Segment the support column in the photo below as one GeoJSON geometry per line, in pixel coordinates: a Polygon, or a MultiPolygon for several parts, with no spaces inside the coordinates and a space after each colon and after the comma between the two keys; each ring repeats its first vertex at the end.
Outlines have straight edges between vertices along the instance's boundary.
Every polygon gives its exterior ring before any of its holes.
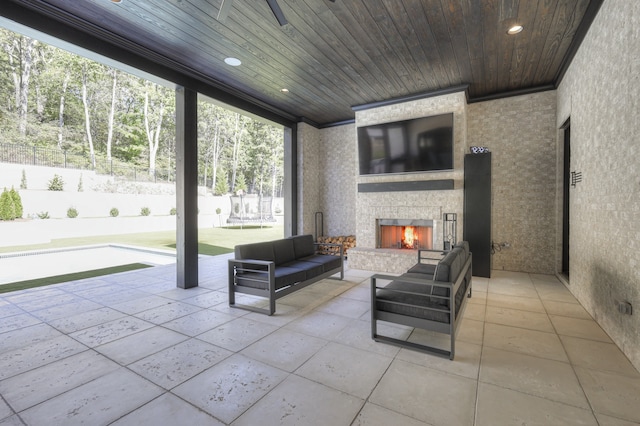
{"type": "Polygon", "coordinates": [[[176,200],[177,219],[176,240],[177,264],[177,287],[185,289],[198,287],[198,231],[197,176],[198,165],[197,148],[197,92],[179,86],[176,90],[176,200]]]}

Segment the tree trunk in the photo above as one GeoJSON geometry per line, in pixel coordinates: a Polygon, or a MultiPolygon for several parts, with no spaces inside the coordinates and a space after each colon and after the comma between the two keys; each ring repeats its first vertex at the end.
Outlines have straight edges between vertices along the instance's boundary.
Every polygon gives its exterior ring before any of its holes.
{"type": "Polygon", "coordinates": [[[27,125],[28,103],[29,84],[33,62],[33,49],[36,43],[36,40],[26,37],[22,37],[23,43],[21,43],[22,47],[21,51],[22,69],[19,88],[18,110],[18,128],[21,136],[26,136],[27,125]]]}
{"type": "Polygon", "coordinates": [[[241,134],[244,127],[244,123],[242,123],[242,128],[240,125],[240,114],[236,113],[235,116],[235,129],[233,139],[232,164],[232,179],[231,186],[232,192],[235,192],[236,180],[240,149],[242,139],[241,134]]]}
{"type": "Polygon", "coordinates": [[[59,111],[58,128],[58,148],[62,150],[64,119],[65,97],[69,82],[70,78],[70,74],[66,72],[63,82],[62,89],[62,93],[60,97],[59,111]]]}
{"type": "Polygon", "coordinates": [[[115,110],[116,104],[117,80],[117,70],[111,69],[110,73],[112,74],[112,82],[111,101],[111,105],[108,120],[108,131],[106,148],[106,152],[107,160],[110,161],[112,160],[112,154],[111,156],[113,133],[114,123],[115,110]]]}
{"type": "Polygon", "coordinates": [[[90,158],[92,166],[95,170],[96,164],[94,146],[92,137],[91,132],[90,117],[88,100],[87,95],[87,75],[88,71],[85,63],[83,66],[82,83],[82,99],[84,108],[85,122],[85,127],[86,135],[90,150],[90,158]]]}
{"type": "Polygon", "coordinates": [[[148,87],[145,96],[144,114],[145,126],[149,148],[149,173],[151,176],[155,174],[156,157],[159,144],[159,138],[162,125],[164,110],[164,105],[162,101],[160,103],[159,117],[155,129],[151,129],[149,113],[149,94],[148,87]]]}

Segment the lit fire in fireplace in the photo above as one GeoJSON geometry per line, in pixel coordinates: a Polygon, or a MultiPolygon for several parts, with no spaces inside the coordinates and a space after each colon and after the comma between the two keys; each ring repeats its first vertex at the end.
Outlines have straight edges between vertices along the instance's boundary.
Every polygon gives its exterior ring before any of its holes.
{"type": "Polygon", "coordinates": [[[414,226],[405,226],[403,232],[402,247],[405,248],[413,249],[418,246],[418,242],[416,230],[414,226]]]}

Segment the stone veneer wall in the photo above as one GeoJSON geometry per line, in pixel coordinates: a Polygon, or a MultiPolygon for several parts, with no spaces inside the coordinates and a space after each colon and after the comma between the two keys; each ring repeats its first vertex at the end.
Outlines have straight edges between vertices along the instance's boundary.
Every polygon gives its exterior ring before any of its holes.
{"type": "Polygon", "coordinates": [[[467,140],[469,145],[487,146],[492,151],[492,240],[498,243],[507,242],[511,246],[498,251],[492,256],[492,269],[555,274],[556,212],[555,198],[556,178],[556,91],[547,92],[507,98],[468,105],[468,133],[467,140]]]}
{"type": "Polygon", "coordinates": [[[322,157],[320,130],[305,123],[298,123],[297,143],[298,183],[297,193],[298,197],[298,234],[314,234],[315,230],[315,212],[322,211],[322,195],[321,184],[323,177],[322,162],[317,160],[322,157]]]}
{"type": "Polygon", "coordinates": [[[354,124],[325,128],[321,130],[321,154],[317,159],[322,165],[322,210],[324,217],[324,234],[328,236],[355,235],[356,218],[356,204],[357,186],[356,182],[357,170],[353,167],[357,162],[356,151],[352,148],[356,140],[356,129],[354,124]]]}
{"type": "Polygon", "coordinates": [[[569,116],[571,123],[571,171],[582,171],[582,180],[570,193],[570,276],[568,288],[624,352],[636,367],[640,369],[640,144],[638,138],[640,134],[640,1],[609,0],[604,2],[587,35],[570,66],[558,89],[558,113],[556,125],[560,126],[569,116]],[[614,303],[618,300],[627,300],[633,304],[633,315],[624,315],[618,312],[614,303]]]}
{"type": "MultiPolygon", "coordinates": [[[[397,256],[377,256],[370,251],[376,247],[376,219],[385,218],[414,219],[434,219],[434,248],[442,248],[443,244],[442,228],[443,224],[442,217],[445,212],[458,214],[458,239],[462,239],[463,187],[463,160],[467,147],[466,139],[467,127],[466,98],[463,92],[456,93],[374,108],[356,112],[356,127],[447,113],[454,113],[454,171],[443,172],[397,174],[374,176],[358,176],[357,151],[356,138],[353,139],[353,167],[356,183],[389,182],[427,180],[454,179],[455,190],[431,191],[412,191],[357,193],[356,204],[356,226],[357,248],[350,251],[350,266],[354,268],[379,271],[396,272],[399,266],[397,256]]],[[[410,253],[409,263],[415,263],[415,254],[410,253]]]]}

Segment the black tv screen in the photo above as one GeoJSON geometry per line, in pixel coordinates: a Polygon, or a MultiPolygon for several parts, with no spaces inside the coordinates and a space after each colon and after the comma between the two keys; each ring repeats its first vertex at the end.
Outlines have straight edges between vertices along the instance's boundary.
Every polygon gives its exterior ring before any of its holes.
{"type": "Polygon", "coordinates": [[[358,127],[357,131],[359,166],[360,175],[395,173],[402,173],[449,170],[453,169],[453,113],[374,125],[358,127]]]}

